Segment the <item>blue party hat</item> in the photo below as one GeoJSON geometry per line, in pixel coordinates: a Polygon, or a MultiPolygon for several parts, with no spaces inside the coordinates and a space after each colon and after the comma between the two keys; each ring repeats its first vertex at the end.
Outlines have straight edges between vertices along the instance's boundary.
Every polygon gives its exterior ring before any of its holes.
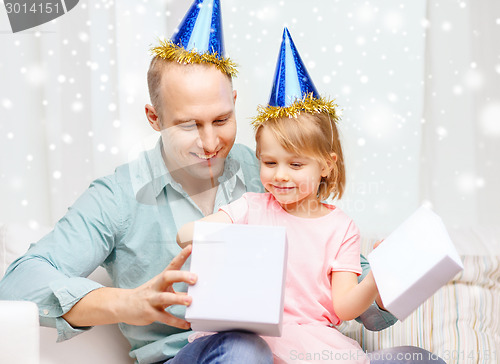
{"type": "Polygon", "coordinates": [[[201,54],[206,53],[216,53],[223,56],[224,52],[223,36],[221,19],[220,0],[196,0],[186,14],[178,29],[172,37],[172,42],[188,51],[193,50],[201,54]]]}
{"type": "Polygon", "coordinates": [[[153,54],[162,58],[186,64],[193,63],[209,63],[213,64],[223,72],[232,77],[236,75],[236,65],[229,58],[225,57],[222,27],[220,4],[220,0],[195,0],[185,16],[177,30],[169,41],[160,41],[160,46],[152,48],[153,54]]]}
{"type": "Polygon", "coordinates": [[[254,127],[270,119],[286,117],[295,117],[301,112],[316,113],[325,112],[329,114],[336,120],[338,119],[335,110],[336,104],[320,96],[304,64],[287,28],[284,28],[283,37],[277,62],[273,85],[268,105],[264,107],[259,107],[259,115],[253,119],[254,127]]]}
{"type": "Polygon", "coordinates": [[[297,99],[301,99],[308,94],[312,93],[314,97],[319,98],[317,90],[297,50],[290,34],[286,27],[283,32],[282,41],[276,67],[273,86],[268,104],[272,106],[287,107],[293,104],[297,99]]]}

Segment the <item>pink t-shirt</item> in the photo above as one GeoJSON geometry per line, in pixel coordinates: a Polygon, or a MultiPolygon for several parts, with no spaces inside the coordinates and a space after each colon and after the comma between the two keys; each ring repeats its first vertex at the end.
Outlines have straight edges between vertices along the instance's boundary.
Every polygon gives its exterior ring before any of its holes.
{"type": "Polygon", "coordinates": [[[340,321],[333,309],[331,294],[331,271],[347,271],[361,274],[360,257],[360,241],[359,232],[353,221],[340,209],[332,205],[326,205],[332,212],[319,218],[300,218],[287,213],[270,193],[246,193],[239,199],[220,209],[228,214],[235,224],[245,224],[281,226],[286,227],[288,243],[288,265],[286,281],[284,313],[284,323],[295,323],[299,324],[320,323],[338,325],[340,321]]]}

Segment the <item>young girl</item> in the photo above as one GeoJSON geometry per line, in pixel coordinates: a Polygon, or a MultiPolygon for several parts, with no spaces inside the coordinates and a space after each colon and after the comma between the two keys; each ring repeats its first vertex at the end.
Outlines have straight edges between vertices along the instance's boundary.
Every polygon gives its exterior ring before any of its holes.
{"type": "MultiPolygon", "coordinates": [[[[243,224],[286,226],[288,245],[288,264],[286,282],[282,337],[265,337],[275,356],[275,363],[304,363],[321,362],[368,363],[369,361],[357,342],[345,336],[334,327],[342,321],[354,319],[364,312],[377,297],[378,292],[371,272],[359,285],[356,277],[361,273],[360,260],[360,238],[358,230],[353,221],[336,206],[322,202],[328,197],[341,198],[345,185],[345,174],[343,154],[336,123],[338,119],[332,102],[319,97],[298,55],[286,28],[276,78],[280,82],[299,84],[301,98],[290,94],[290,87],[276,87],[272,89],[287,89],[289,94],[272,96],[268,107],[262,108],[254,123],[256,130],[257,156],[260,161],[260,179],[268,193],[245,193],[243,197],[224,207],[217,213],[202,219],[208,221],[243,224]],[[283,65],[297,70],[298,83],[288,80],[289,74],[283,69],[283,65]],[[286,58],[286,54],[294,54],[295,58],[291,60],[286,58]]],[[[181,243],[192,240],[192,227],[185,226],[179,231],[178,238],[181,243]]]]}

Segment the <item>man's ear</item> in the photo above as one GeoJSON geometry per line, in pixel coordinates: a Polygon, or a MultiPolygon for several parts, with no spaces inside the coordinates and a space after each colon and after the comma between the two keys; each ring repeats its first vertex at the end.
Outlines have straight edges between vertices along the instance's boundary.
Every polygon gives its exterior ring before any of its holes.
{"type": "Polygon", "coordinates": [[[236,103],[237,95],[237,90],[233,90],[233,101],[234,105],[236,103]]]}
{"type": "Polygon", "coordinates": [[[161,130],[160,121],[159,117],[155,109],[152,105],[146,103],[145,108],[145,112],[148,120],[151,126],[154,130],[159,131],[161,130]]]}

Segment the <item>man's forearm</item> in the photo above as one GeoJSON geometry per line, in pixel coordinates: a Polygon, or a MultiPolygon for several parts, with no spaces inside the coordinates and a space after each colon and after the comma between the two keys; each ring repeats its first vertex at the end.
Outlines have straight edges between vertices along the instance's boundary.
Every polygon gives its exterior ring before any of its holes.
{"type": "Polygon", "coordinates": [[[188,246],[179,253],[169,264],[165,270],[137,288],[129,289],[104,287],[91,291],[76,304],[63,317],[72,327],[82,327],[115,323],[122,323],[141,326],[150,324],[154,322],[161,322],[168,325],[188,330],[190,326],[188,322],[167,312],[166,308],[172,305],[182,305],[189,306],[193,300],[184,292],[178,292],[173,289],[173,283],[182,282],[194,285],[197,279],[196,275],[190,272],[180,270],[190,255],[192,247],[188,246]]]}
{"type": "Polygon", "coordinates": [[[72,307],[72,309],[62,316],[72,327],[84,327],[117,323],[125,320],[120,318],[120,305],[125,303],[128,290],[118,288],[104,287],[90,292],[72,307]]]}

